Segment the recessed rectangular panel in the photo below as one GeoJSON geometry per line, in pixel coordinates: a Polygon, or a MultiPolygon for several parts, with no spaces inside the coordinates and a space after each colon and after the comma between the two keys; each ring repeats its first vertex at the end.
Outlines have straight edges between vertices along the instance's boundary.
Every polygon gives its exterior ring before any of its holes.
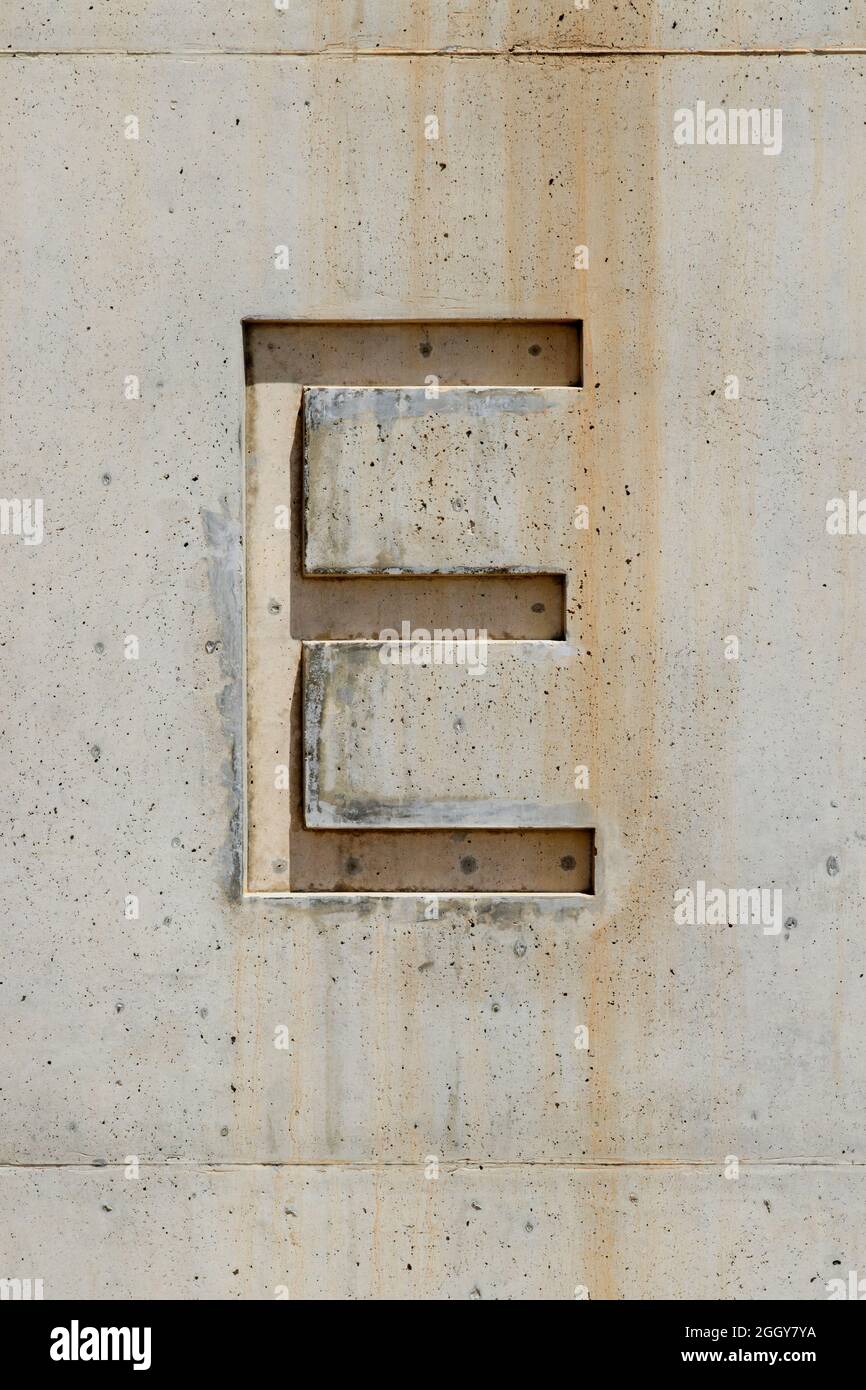
{"type": "Polygon", "coordinates": [[[579,434],[580,394],[568,388],[448,388],[431,397],[423,388],[369,389],[316,387],[304,391],[304,566],[308,574],[564,572],[572,544],[579,434]]]}
{"type": "Polygon", "coordinates": [[[298,823],[291,831],[291,879],[294,892],[505,893],[593,893],[594,833],[588,829],[456,830],[311,830],[298,823]]]}
{"type": "Polygon", "coordinates": [[[589,718],[585,673],[580,655],[566,643],[510,642],[468,645],[449,662],[446,642],[426,644],[417,632],[413,643],[313,643],[304,645],[304,816],[310,828],[576,828],[592,826],[592,815],[573,789],[574,764],[586,760],[586,747],[575,747],[572,729],[589,740],[589,718]]]}
{"type": "Polygon", "coordinates": [[[575,505],[591,500],[590,429],[583,414],[578,322],[258,323],[247,327],[246,528],[248,631],[248,889],[268,894],[593,894],[595,885],[595,809],[574,788],[576,763],[591,764],[597,712],[589,697],[589,655],[572,643],[593,635],[583,596],[592,534],[574,529],[575,505]],[[318,463],[326,501],[313,519],[305,492],[305,394],[319,391],[331,407],[339,400],[344,414],[318,463]],[[354,561],[353,512],[382,523],[371,554],[354,561]],[[404,493],[379,492],[357,465],[359,444],[373,449],[377,485],[398,481],[404,493]],[[322,546],[321,569],[307,569],[304,536],[322,546]],[[418,540],[418,529],[432,500],[438,527],[418,540]],[[375,431],[351,434],[369,405],[375,431]],[[432,635],[431,661],[424,658],[424,631],[432,635]]]}
{"type": "Polygon", "coordinates": [[[413,630],[422,627],[453,629],[483,626],[492,640],[534,639],[565,640],[565,575],[537,574],[436,575],[344,576],[308,576],[292,570],[290,617],[292,637],[304,640],[377,640],[383,629],[398,628],[407,620],[413,630]]]}
{"type": "Polygon", "coordinates": [[[420,321],[249,322],[245,327],[246,380],[259,383],[286,382],[309,385],[424,386],[433,375],[441,385],[581,386],[582,382],[582,322],[562,320],[434,320],[420,321]]]}

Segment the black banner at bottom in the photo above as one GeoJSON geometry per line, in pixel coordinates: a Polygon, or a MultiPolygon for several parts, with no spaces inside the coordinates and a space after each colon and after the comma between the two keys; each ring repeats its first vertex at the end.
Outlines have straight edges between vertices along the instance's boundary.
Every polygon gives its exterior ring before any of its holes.
{"type": "MultiPolygon", "coordinates": [[[[94,1375],[101,1368],[160,1377],[185,1371],[225,1376],[265,1366],[265,1357],[282,1363],[288,1374],[291,1350],[310,1356],[318,1340],[306,1322],[298,1324],[298,1306],[288,1302],[113,1302],[1,1302],[0,1317],[7,1368],[12,1355],[24,1371],[94,1375]]],[[[610,1371],[668,1372],[675,1368],[755,1366],[770,1369],[791,1366],[819,1367],[823,1375],[845,1368],[849,1374],[861,1348],[863,1325],[859,1311],[841,1302],[576,1302],[558,1306],[556,1328],[568,1337],[591,1338],[580,1345],[610,1371]]],[[[323,1345],[322,1370],[335,1368],[334,1344],[330,1335],[323,1345]]],[[[425,1344],[423,1371],[435,1369],[437,1337],[425,1344]]],[[[383,1350],[378,1335],[375,1342],[357,1344],[352,1356],[352,1370],[365,1359],[358,1345],[383,1350]]],[[[483,1354],[488,1370],[495,1345],[485,1341],[483,1354]]],[[[405,1325],[391,1334],[403,1342],[408,1332],[405,1325]]],[[[471,1321],[477,1329],[479,1310],[475,1307],[471,1321]]],[[[446,1360],[443,1343],[443,1372],[454,1363],[446,1360]]]]}

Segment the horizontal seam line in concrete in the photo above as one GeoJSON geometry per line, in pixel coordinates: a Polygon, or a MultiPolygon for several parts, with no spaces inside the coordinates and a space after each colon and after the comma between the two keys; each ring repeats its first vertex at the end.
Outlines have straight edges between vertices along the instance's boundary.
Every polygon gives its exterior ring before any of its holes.
{"type": "MultiPolygon", "coordinates": [[[[525,1161],[451,1160],[439,1158],[439,1168],[449,1170],[518,1170],[537,1168],[565,1171],[650,1170],[724,1170],[727,1160],[604,1160],[584,1163],[530,1160],[525,1161]]],[[[174,1170],[227,1171],[286,1169],[317,1169],[328,1168],[361,1171],[403,1170],[416,1171],[426,1169],[427,1160],[382,1162],[318,1159],[235,1162],[230,1161],[184,1160],[153,1161],[138,1158],[138,1168],[174,1170]]],[[[739,1168],[774,1169],[818,1168],[830,1170],[866,1168],[866,1160],[790,1159],[751,1159],[739,1158],[739,1168]]],[[[49,1171],[57,1169],[84,1171],[120,1170],[130,1166],[126,1161],[106,1162],[81,1162],[0,1163],[0,1173],[20,1171],[49,1171]]]]}
{"type": "Polygon", "coordinates": [[[79,57],[126,57],[137,58],[160,57],[221,58],[370,58],[381,59],[423,57],[442,57],[456,59],[487,58],[586,58],[601,57],[614,58],[669,57],[673,58],[716,57],[769,57],[866,56],[866,46],[824,48],[814,47],[792,48],[651,49],[586,48],[582,49],[524,48],[498,49],[359,49],[347,48],[252,50],[230,49],[130,49],[126,48],[37,50],[19,49],[0,50],[0,56],[7,58],[79,57]]]}

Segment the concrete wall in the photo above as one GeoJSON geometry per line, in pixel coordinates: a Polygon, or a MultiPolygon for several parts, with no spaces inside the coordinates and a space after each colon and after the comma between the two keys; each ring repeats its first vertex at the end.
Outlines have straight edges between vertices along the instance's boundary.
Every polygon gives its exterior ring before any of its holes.
{"type": "Polygon", "coordinates": [[[718,4],[593,6],[559,23],[545,5],[427,5],[398,20],[390,5],[209,6],[12,6],[1,22],[0,119],[6,132],[0,378],[3,498],[44,498],[44,540],[0,535],[3,679],[0,1276],[41,1277],[50,1296],[233,1296],[548,1297],[825,1297],[827,1279],[866,1267],[864,985],[866,539],[826,533],[826,502],[863,485],[866,224],[862,214],[866,57],[860,52],[722,54],[687,50],[865,48],[862,14],[841,4],[718,4]],[[243,898],[243,318],[278,319],[570,318],[584,320],[584,400],[595,538],[585,592],[605,892],[595,899],[443,900],[432,922],[417,898],[243,898]],[[783,149],[674,145],[673,112],[697,104],[782,109],[783,149]],[[783,927],[676,925],[674,894],[697,883],[781,891],[783,927]],[[574,270],[574,245],[590,247],[589,270],[574,270]],[[439,141],[424,140],[426,114],[439,116],[439,141]]]}

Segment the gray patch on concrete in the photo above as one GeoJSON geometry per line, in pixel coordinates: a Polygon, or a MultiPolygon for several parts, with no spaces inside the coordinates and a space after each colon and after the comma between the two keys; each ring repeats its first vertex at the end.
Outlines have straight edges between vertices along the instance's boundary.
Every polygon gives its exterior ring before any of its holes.
{"type": "MultiPolygon", "coordinates": [[[[506,799],[474,799],[455,797],[445,800],[373,799],[350,799],[334,802],[322,798],[319,789],[318,768],[312,764],[316,752],[312,752],[307,767],[307,824],[320,828],[340,828],[356,825],[371,829],[387,829],[410,826],[421,829],[438,829],[456,827],[464,830],[479,829],[585,829],[594,826],[593,813],[581,803],[539,803],[506,799]]],[[[311,718],[312,731],[311,748],[318,749],[322,727],[311,718]]]]}
{"type": "Polygon", "coordinates": [[[372,419],[382,425],[389,425],[396,419],[421,417],[427,415],[462,414],[470,418],[487,418],[503,414],[524,415],[547,410],[551,401],[543,389],[485,388],[440,388],[437,396],[428,396],[426,387],[400,389],[350,388],[346,389],[308,388],[304,393],[304,423],[306,432],[350,421],[372,419]]]}
{"type": "Polygon", "coordinates": [[[226,680],[217,702],[228,746],[228,754],[222,768],[222,779],[228,793],[230,812],[227,834],[221,855],[226,893],[232,902],[240,901],[242,876],[243,802],[242,754],[243,744],[242,549],[240,523],[227,514],[202,509],[201,515],[208,550],[208,572],[211,595],[221,641],[219,651],[220,671],[226,680]]]}
{"type": "Polygon", "coordinates": [[[323,646],[307,646],[304,651],[302,700],[304,712],[303,725],[304,755],[304,806],[318,805],[320,796],[319,781],[320,749],[322,718],[325,694],[326,650],[323,646]]]}

